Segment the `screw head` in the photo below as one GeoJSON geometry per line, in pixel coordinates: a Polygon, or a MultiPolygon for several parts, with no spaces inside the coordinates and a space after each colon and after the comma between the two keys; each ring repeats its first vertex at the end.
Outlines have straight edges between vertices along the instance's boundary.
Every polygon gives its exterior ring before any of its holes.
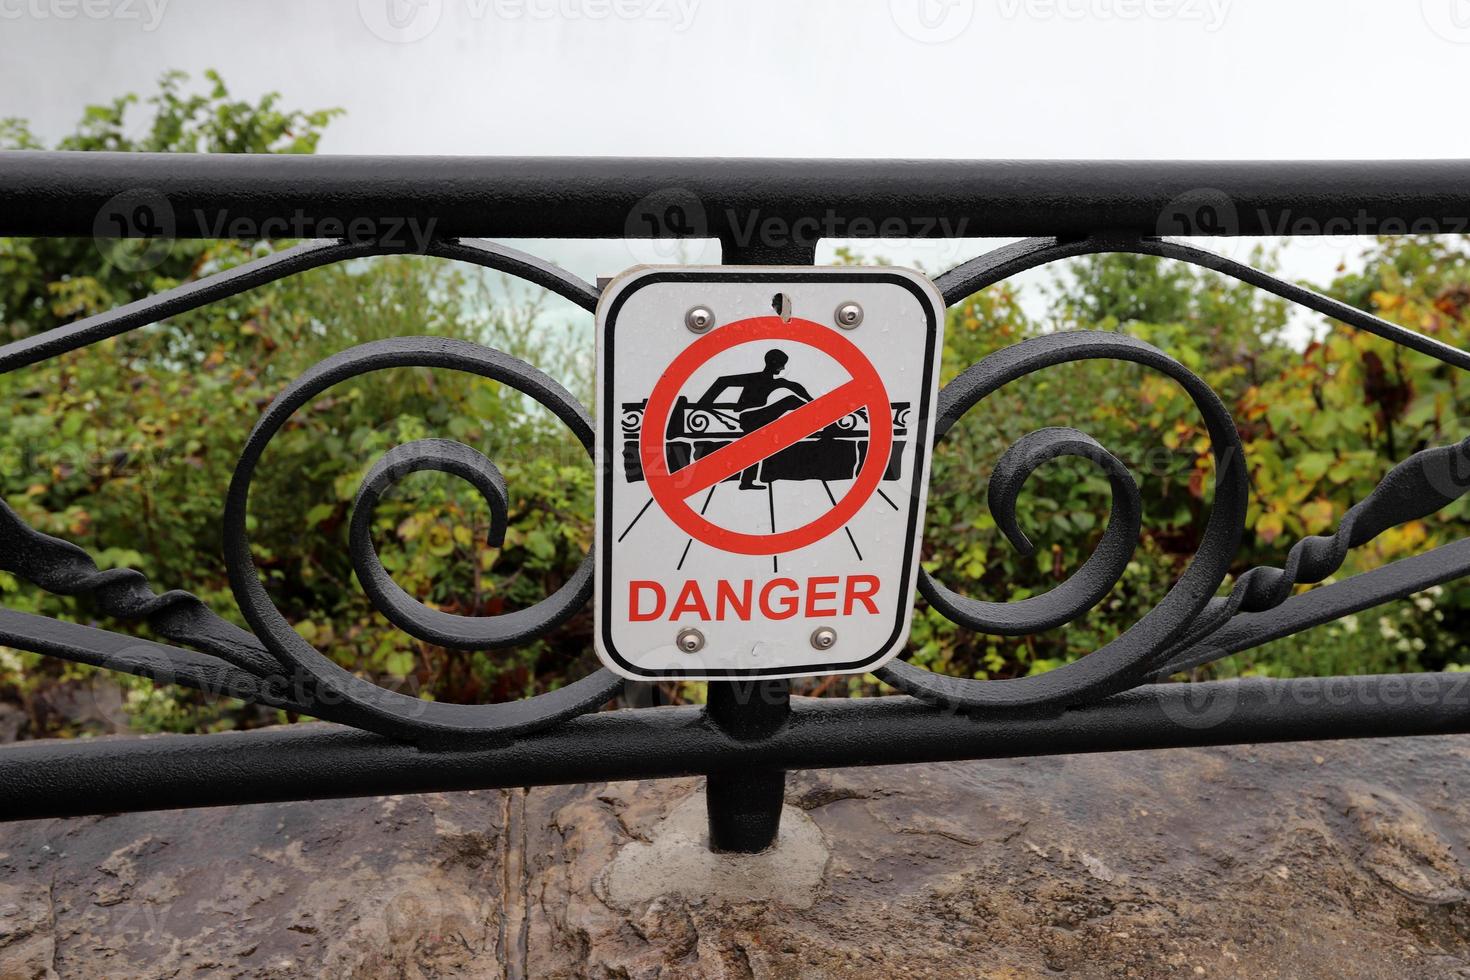
{"type": "Polygon", "coordinates": [[[705,642],[705,637],[699,630],[692,628],[680,630],[676,637],[676,645],[682,653],[693,654],[703,649],[705,642]]]}
{"type": "Polygon", "coordinates": [[[854,329],[862,323],[864,318],[864,312],[861,306],[855,302],[848,301],[840,305],[835,312],[835,319],[837,324],[844,329],[854,329]]]}
{"type": "Polygon", "coordinates": [[[820,627],[811,634],[810,642],[815,649],[824,651],[833,647],[837,640],[837,633],[830,627],[820,627]]]}
{"type": "Polygon", "coordinates": [[[691,331],[697,333],[707,332],[715,323],[715,318],[712,310],[704,306],[697,306],[692,308],[686,313],[685,320],[686,327],[691,331]]]}

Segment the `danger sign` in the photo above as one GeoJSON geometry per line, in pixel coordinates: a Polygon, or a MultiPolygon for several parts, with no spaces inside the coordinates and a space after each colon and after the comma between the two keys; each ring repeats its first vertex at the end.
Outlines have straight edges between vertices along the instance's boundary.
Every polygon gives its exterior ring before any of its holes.
{"type": "Polygon", "coordinates": [[[900,651],[907,638],[925,501],[943,305],[933,287],[917,273],[893,269],[637,269],[606,288],[598,312],[598,435],[596,648],[613,671],[632,678],[779,677],[872,670],[900,651]]]}

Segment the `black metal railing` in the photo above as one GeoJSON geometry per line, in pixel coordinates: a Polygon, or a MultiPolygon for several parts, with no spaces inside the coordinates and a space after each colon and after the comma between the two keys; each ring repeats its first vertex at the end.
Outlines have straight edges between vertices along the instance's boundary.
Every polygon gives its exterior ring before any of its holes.
{"type": "MultiPolygon", "coordinates": [[[[1349,551],[1395,525],[1432,514],[1470,491],[1470,440],[1421,452],[1400,463],[1328,535],[1303,538],[1277,567],[1252,568],[1219,595],[1243,535],[1249,490],[1240,436],[1228,410],[1211,388],[1167,353],[1120,333],[1045,334],[997,352],[964,372],[940,392],[936,440],[988,394],[1025,375],[1065,362],[1102,359],[1141,363],[1175,380],[1195,402],[1210,436],[1216,486],[1198,551],[1171,591],[1136,624],[1088,656],[1042,675],[1001,681],[950,678],[896,660],[878,675],[904,695],[846,701],[792,698],[788,681],[711,682],[707,706],[602,710],[624,683],[604,669],[552,693],[498,705],[433,703],[379,688],[342,669],[295,631],[264,592],[251,552],[244,517],[254,471],[272,437],[317,394],[344,380],[391,367],[422,366],[470,372],[525,392],[564,422],[591,455],[594,426],[585,408],[555,380],[512,356],[464,341],[403,336],[361,345],[323,360],[279,393],[246,440],[222,508],[226,565],[248,632],[223,620],[187,591],[157,592],[134,570],[101,570],[81,548],[30,528],[0,500],[0,568],[52,593],[87,596],[106,618],[145,621],[165,643],[0,608],[0,644],[298,712],[336,724],[214,735],[20,744],[0,750],[0,819],[297,799],[706,774],[713,847],[757,851],[776,837],[787,769],[1262,741],[1470,732],[1470,674],[1456,673],[1166,684],[1168,676],[1469,574],[1470,539],[1299,593],[1339,571],[1349,551]]],[[[935,280],[950,305],[1014,274],[1079,254],[1131,252],[1201,265],[1465,371],[1469,353],[1176,238],[1386,231],[1464,233],[1470,209],[1470,162],[1260,163],[837,161],[263,157],[30,152],[0,154],[0,236],[220,236],[246,226],[255,237],[312,239],[224,272],[0,347],[0,373],[11,372],[305,270],[365,256],[415,252],[508,272],[594,311],[599,289],[537,258],[475,237],[718,238],[726,264],[810,264],[821,238],[1034,236],[984,254],[935,280]]],[[[367,533],[376,501],[391,484],[418,470],[458,474],[482,493],[503,535],[507,492],[493,464],[473,448],[437,438],[398,446],[371,469],[353,505],[352,565],[374,604],[397,628],[431,643],[479,651],[527,644],[568,621],[592,594],[591,554],[561,588],[531,608],[497,616],[465,618],[425,607],[394,585],[367,533]]],[[[924,573],[919,590],[943,616],[973,632],[1021,635],[1058,627],[1090,611],[1118,582],[1139,530],[1140,494],[1125,464],[1076,429],[1046,428],[1018,440],[991,479],[990,508],[1005,529],[1026,476],[1045,460],[1075,455],[1102,467],[1113,489],[1113,514],[1095,555],[1052,592],[1010,604],[965,598],[924,573]]]]}

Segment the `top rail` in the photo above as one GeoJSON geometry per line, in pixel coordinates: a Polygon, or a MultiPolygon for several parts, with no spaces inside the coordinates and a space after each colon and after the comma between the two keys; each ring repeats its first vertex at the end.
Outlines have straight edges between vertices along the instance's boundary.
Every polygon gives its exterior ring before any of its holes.
{"type": "Polygon", "coordinates": [[[183,238],[262,238],[343,237],[337,230],[364,216],[430,224],[436,237],[535,237],[566,238],[688,237],[731,241],[751,237],[751,220],[804,221],[806,238],[1085,236],[1100,233],[1247,236],[1458,233],[1470,226],[1470,160],[1366,161],[1144,161],[728,159],[160,154],[59,151],[0,152],[0,236],[149,236],[150,229],[113,229],[98,220],[115,196],[147,190],[165,196],[172,212],[171,236],[183,238]],[[1209,214],[1204,222],[1176,221],[1180,208],[1209,214]],[[671,204],[683,208],[678,222],[660,220],[671,204]]]}

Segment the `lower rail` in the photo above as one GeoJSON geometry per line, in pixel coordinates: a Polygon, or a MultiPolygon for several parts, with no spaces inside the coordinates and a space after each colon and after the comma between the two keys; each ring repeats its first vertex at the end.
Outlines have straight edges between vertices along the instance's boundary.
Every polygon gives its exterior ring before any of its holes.
{"type": "Polygon", "coordinates": [[[705,775],[1268,742],[1470,733],[1470,673],[1428,673],[1368,676],[1147,685],[1087,706],[1045,716],[965,715],[905,696],[850,700],[792,698],[789,716],[777,730],[759,739],[740,739],[726,732],[698,706],[647,708],[590,714],[494,748],[427,751],[364,731],[327,724],[307,724],[248,732],[19,743],[0,749],[0,821],[238,804],[705,775]]]}

